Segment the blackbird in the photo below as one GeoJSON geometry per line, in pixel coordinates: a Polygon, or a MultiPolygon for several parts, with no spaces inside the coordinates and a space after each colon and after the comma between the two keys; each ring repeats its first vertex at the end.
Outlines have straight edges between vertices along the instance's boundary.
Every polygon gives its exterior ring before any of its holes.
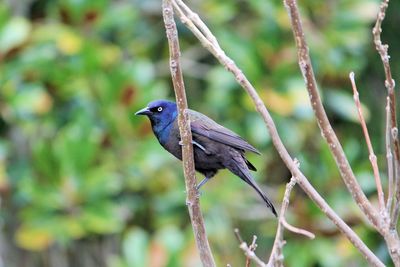
{"type": "MultiPolygon", "coordinates": [[[[197,186],[197,190],[216,174],[221,169],[227,169],[239,177],[249,185],[255,189],[275,216],[278,216],[272,203],[256,183],[249,171],[251,170],[256,171],[256,168],[245,158],[245,151],[249,151],[260,155],[260,152],[234,132],[220,125],[205,115],[193,110],[188,109],[192,134],[192,141],[194,154],[195,168],[198,172],[202,173],[205,177],[197,186]]],[[[164,100],[156,100],[149,103],[148,106],[135,113],[135,115],[146,115],[150,120],[152,129],[160,144],[169,152],[177,158],[182,160],[182,146],[178,124],[178,110],[175,102],[164,100]]]]}

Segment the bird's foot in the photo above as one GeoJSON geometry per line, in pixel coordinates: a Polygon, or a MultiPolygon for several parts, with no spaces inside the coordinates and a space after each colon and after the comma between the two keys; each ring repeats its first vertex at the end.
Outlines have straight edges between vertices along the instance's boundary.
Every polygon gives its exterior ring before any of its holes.
{"type": "Polygon", "coordinates": [[[197,193],[196,198],[197,196],[197,200],[198,198],[199,200],[202,195],[203,194],[202,191],[200,191],[196,186],[197,193]]]}

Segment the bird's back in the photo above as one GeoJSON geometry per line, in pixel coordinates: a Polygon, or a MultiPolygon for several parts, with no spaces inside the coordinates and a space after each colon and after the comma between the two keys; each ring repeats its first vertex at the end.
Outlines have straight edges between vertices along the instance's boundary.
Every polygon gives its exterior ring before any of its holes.
{"type": "Polygon", "coordinates": [[[189,110],[189,114],[191,126],[192,133],[200,135],[208,138],[212,140],[241,150],[254,152],[255,153],[260,154],[260,152],[237,134],[230,130],[215,122],[215,121],[203,114],[193,110],[189,110]]]}

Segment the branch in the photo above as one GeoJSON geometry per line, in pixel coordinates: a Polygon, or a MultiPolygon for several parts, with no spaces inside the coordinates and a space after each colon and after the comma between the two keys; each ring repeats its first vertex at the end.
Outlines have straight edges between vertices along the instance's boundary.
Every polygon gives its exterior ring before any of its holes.
{"type": "Polygon", "coordinates": [[[257,110],[261,115],[267,127],[274,145],[283,161],[290,171],[292,175],[298,179],[298,183],[304,191],[317,205],[326,216],[335,223],[338,228],[353,244],[364,256],[370,263],[376,266],[384,266],[382,262],[377,258],[354,232],[333,210],[318,193],[298,168],[283,144],[273,120],[271,116],[257,92],[243,73],[237,66],[225,53],[219,46],[213,44],[214,41],[209,40],[202,32],[210,32],[204,23],[197,23],[188,18],[198,16],[185,5],[182,0],[172,0],[173,5],[180,19],[193,33],[199,40],[204,47],[212,53],[225,68],[232,73],[237,81],[250,96],[257,110]],[[183,6],[185,11],[183,11],[183,6]]]}
{"type": "MultiPolygon", "coordinates": [[[[394,183],[393,174],[394,176],[393,169],[393,160],[392,149],[393,141],[391,137],[392,137],[390,129],[391,129],[390,114],[390,99],[391,98],[387,97],[387,101],[385,111],[386,109],[386,128],[385,132],[386,138],[385,136],[386,148],[387,167],[388,181],[388,196],[386,205],[386,209],[388,214],[391,214],[393,201],[393,195],[394,183]]],[[[393,220],[390,221],[393,222],[393,220]]]]}
{"type": "Polygon", "coordinates": [[[291,192],[297,181],[295,177],[292,177],[289,183],[287,183],[282,204],[281,209],[279,215],[279,222],[278,227],[273,246],[268,263],[268,266],[283,266],[283,260],[282,249],[285,243],[283,236],[284,228],[295,233],[304,235],[312,239],[316,238],[314,234],[303,229],[298,228],[293,226],[288,223],[285,218],[285,214],[288,208],[289,204],[289,200],[291,192]]]}
{"type": "Polygon", "coordinates": [[[361,105],[359,98],[359,95],[355,81],[354,72],[351,72],[349,76],[352,85],[353,91],[353,96],[358,112],[359,118],[367,145],[369,153],[369,159],[371,163],[375,179],[378,195],[380,211],[386,216],[385,206],[384,201],[384,195],[382,187],[381,179],[379,174],[379,170],[377,162],[377,158],[374,153],[373,149],[366,124],[364,117],[363,117],[361,105]]]}
{"type": "Polygon", "coordinates": [[[257,266],[262,267],[267,267],[267,264],[262,261],[255,253],[256,244],[255,244],[257,236],[253,236],[253,241],[251,245],[250,246],[244,241],[243,240],[238,229],[236,228],[234,231],[235,235],[238,240],[240,244],[240,249],[242,249],[247,259],[246,258],[246,267],[248,262],[247,260],[248,259],[252,260],[257,266]]]}
{"type": "Polygon", "coordinates": [[[179,59],[180,53],[178,34],[173,15],[173,8],[170,0],[163,0],[163,16],[169,45],[170,59],[170,69],[179,112],[178,119],[179,130],[183,145],[182,148],[182,156],[185,181],[187,196],[187,204],[196,242],[200,255],[203,266],[208,267],[216,267],[207,238],[203,219],[199,203],[196,187],[196,178],[195,173],[191,131],[189,118],[186,112],[187,108],[187,102],[181,67],[179,59]]]}
{"type": "Polygon", "coordinates": [[[359,207],[367,217],[370,222],[377,228],[380,226],[381,222],[377,212],[366,197],[357,181],[338,139],[328,119],[321,100],[315,78],[311,63],[307,45],[300,17],[296,0],[284,0],[284,4],[288,11],[292,26],[292,30],[294,35],[298,52],[298,60],[301,72],[304,77],[310,100],[310,101],[323,137],[327,143],[339,169],[341,175],[349,191],[359,207]]]}
{"type": "MultiPolygon", "coordinates": [[[[395,87],[395,82],[392,77],[390,64],[389,61],[390,57],[388,54],[388,44],[382,44],[381,37],[381,33],[382,31],[381,26],[383,21],[385,17],[386,10],[389,4],[389,0],[383,0],[380,6],[380,10],[377,17],[376,23],[372,31],[374,39],[375,46],[381,58],[383,65],[386,79],[385,81],[385,85],[387,89],[389,98],[390,116],[390,130],[393,138],[395,161],[394,160],[395,168],[395,173],[399,173],[400,161],[400,152],[398,136],[398,131],[396,113],[396,98],[394,89],[395,87]]],[[[391,228],[395,229],[399,218],[400,200],[400,178],[395,174],[395,193],[397,201],[396,201],[391,218],[391,228]]]]}

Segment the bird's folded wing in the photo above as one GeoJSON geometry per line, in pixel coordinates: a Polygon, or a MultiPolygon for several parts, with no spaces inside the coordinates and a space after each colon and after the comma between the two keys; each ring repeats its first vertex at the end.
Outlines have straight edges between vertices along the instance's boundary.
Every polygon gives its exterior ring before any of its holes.
{"type": "Polygon", "coordinates": [[[192,132],[199,135],[204,136],[210,139],[242,150],[250,151],[255,153],[260,154],[260,152],[234,132],[220,125],[208,117],[198,112],[191,110],[188,111],[190,118],[191,124],[191,128],[192,132]]]}

